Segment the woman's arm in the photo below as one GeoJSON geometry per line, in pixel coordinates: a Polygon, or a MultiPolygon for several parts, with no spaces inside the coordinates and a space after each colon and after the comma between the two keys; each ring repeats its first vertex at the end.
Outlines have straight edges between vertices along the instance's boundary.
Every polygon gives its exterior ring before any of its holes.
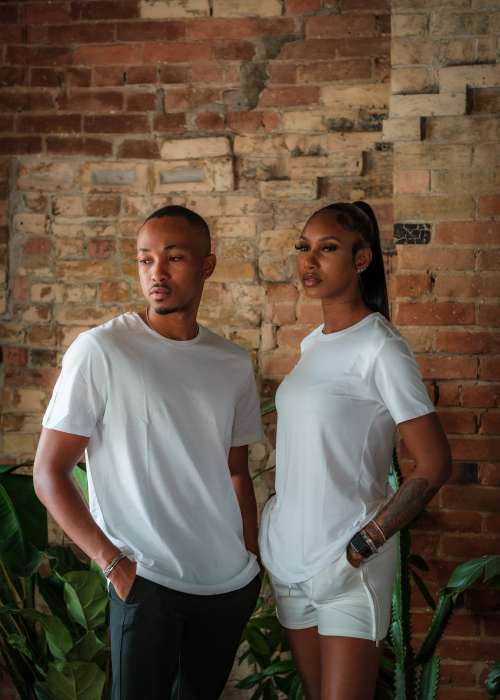
{"type": "MultiPolygon", "coordinates": [[[[448,441],[436,413],[431,413],[424,416],[403,422],[398,426],[400,434],[410,455],[416,463],[415,469],[404,481],[399,489],[373,520],[364,529],[376,546],[380,547],[383,542],[411,522],[416,516],[420,514],[442,485],[449,478],[451,471],[451,456],[448,441]]],[[[355,565],[364,559],[349,544],[348,559],[355,565]]]]}

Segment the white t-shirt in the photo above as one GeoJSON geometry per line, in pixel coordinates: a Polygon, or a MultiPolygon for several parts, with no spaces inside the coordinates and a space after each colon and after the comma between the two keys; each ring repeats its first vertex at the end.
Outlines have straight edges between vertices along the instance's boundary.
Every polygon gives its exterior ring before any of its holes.
{"type": "Polygon", "coordinates": [[[43,420],[44,427],[90,437],[86,453],[91,513],[99,526],[115,545],[138,560],[137,574],[172,589],[201,595],[224,593],[246,586],[259,572],[255,557],[244,545],[241,514],[226,460],[231,446],[242,446],[261,439],[260,408],[251,361],[245,351],[201,326],[196,338],[186,341],[172,341],[153,331],[136,313],[127,313],[80,335],[65,354],[62,370],[43,420]]]}
{"type": "Polygon", "coordinates": [[[309,579],[340,555],[353,535],[375,515],[391,494],[387,481],[397,424],[434,411],[413,355],[406,342],[381,314],[373,313],[348,329],[328,334],[322,334],[323,325],[316,329],[301,342],[301,359],[277,389],[276,402],[278,414],[277,439],[276,494],[266,505],[262,516],[260,546],[263,563],[276,578],[287,585],[309,579]]]}

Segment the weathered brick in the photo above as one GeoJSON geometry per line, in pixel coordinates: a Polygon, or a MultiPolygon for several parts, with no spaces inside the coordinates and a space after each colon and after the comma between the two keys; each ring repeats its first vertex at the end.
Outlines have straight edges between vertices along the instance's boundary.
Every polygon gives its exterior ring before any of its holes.
{"type": "Polygon", "coordinates": [[[479,375],[480,379],[485,380],[496,380],[500,379],[500,356],[491,356],[489,357],[484,357],[480,358],[479,371],[479,375]]]}
{"type": "Polygon", "coordinates": [[[231,154],[231,146],[229,140],[225,137],[214,137],[210,138],[199,138],[179,139],[164,141],[161,150],[161,158],[164,160],[170,160],[199,159],[201,155],[204,158],[210,158],[223,156],[227,156],[231,154]]]}
{"type": "Polygon", "coordinates": [[[324,105],[330,108],[338,109],[342,113],[361,108],[382,110],[386,109],[389,103],[390,91],[388,85],[368,84],[359,84],[359,85],[343,87],[337,86],[326,86],[321,88],[321,100],[324,105]]]}
{"type": "Polygon", "coordinates": [[[305,25],[305,31],[306,37],[360,37],[373,36],[377,34],[376,18],[374,14],[358,15],[343,14],[326,16],[321,15],[312,17],[306,20],[305,25]]]}
{"type": "Polygon", "coordinates": [[[84,191],[99,192],[99,191],[116,192],[128,192],[130,193],[145,192],[148,185],[148,167],[146,164],[136,163],[132,164],[108,161],[93,163],[85,163],[81,168],[81,180],[84,191]]]}
{"type": "Polygon", "coordinates": [[[24,161],[20,166],[17,179],[17,186],[19,190],[36,190],[49,191],[68,190],[73,188],[76,181],[76,173],[72,163],[68,163],[41,161],[37,160],[33,161],[24,161]]]}
{"type": "Polygon", "coordinates": [[[278,0],[214,0],[214,7],[213,11],[214,17],[242,17],[253,16],[262,17],[277,16],[281,15],[281,2],[278,0]]]}
{"type": "Polygon", "coordinates": [[[280,87],[264,88],[260,96],[259,105],[263,107],[285,107],[301,105],[308,105],[318,103],[320,94],[319,88],[315,86],[288,86],[286,87],[280,87]]]}
{"type": "Polygon", "coordinates": [[[144,45],[143,56],[144,63],[167,63],[174,62],[188,63],[196,61],[204,61],[211,60],[214,56],[214,52],[213,47],[209,44],[182,42],[172,42],[171,44],[153,43],[144,45]]]}
{"type": "Polygon", "coordinates": [[[468,244],[481,246],[486,245],[498,245],[500,238],[500,222],[457,222],[451,223],[445,222],[437,224],[434,233],[434,241],[438,243],[466,245],[468,244]]]}
{"type": "Polygon", "coordinates": [[[17,124],[17,130],[20,132],[33,133],[78,133],[81,131],[81,116],[78,114],[67,114],[63,115],[20,115],[17,124]]]}
{"type": "Polygon", "coordinates": [[[429,15],[422,13],[420,14],[393,14],[391,18],[391,33],[393,37],[400,37],[417,36],[422,37],[427,34],[429,27],[429,15]]]}
{"type": "Polygon", "coordinates": [[[57,155],[79,155],[102,156],[111,156],[113,147],[111,142],[103,139],[75,137],[47,137],[46,142],[47,153],[57,155]]]}
{"type": "Polygon", "coordinates": [[[389,141],[422,141],[422,135],[421,120],[420,116],[413,116],[415,117],[399,118],[394,118],[383,120],[383,139],[389,141]]]}
{"type": "Polygon", "coordinates": [[[182,17],[192,17],[207,16],[211,13],[208,0],[185,0],[181,3],[176,0],[140,0],[140,15],[142,18],[155,19],[166,19],[182,17]]]}
{"type": "Polygon", "coordinates": [[[500,86],[500,65],[478,65],[458,66],[442,67],[439,71],[439,82],[442,89],[446,91],[460,90],[464,90],[466,86],[471,87],[496,87],[500,86]]]}
{"type": "Polygon", "coordinates": [[[301,156],[290,159],[288,163],[288,174],[293,179],[312,180],[316,177],[336,177],[343,176],[348,177],[362,174],[363,166],[363,159],[361,153],[340,153],[327,156],[301,156]]]}
{"type": "Polygon", "coordinates": [[[85,46],[77,48],[73,51],[73,64],[77,65],[80,64],[87,66],[92,65],[117,65],[136,64],[142,62],[142,46],[125,45],[109,44],[111,45],[93,46],[85,46]]]}
{"type": "Polygon", "coordinates": [[[406,325],[469,325],[474,323],[475,319],[475,313],[474,304],[451,302],[398,302],[396,309],[395,320],[395,324],[406,325]]]}
{"type": "Polygon", "coordinates": [[[83,130],[88,133],[139,133],[148,132],[150,129],[148,116],[140,114],[104,114],[100,115],[84,115],[83,130]]]}
{"type": "Polygon", "coordinates": [[[232,158],[226,157],[218,157],[205,160],[171,160],[158,163],[154,163],[154,174],[155,180],[154,189],[155,193],[163,193],[183,191],[197,192],[228,191],[232,190],[234,186],[234,179],[232,158]]]}
{"type": "Polygon", "coordinates": [[[306,180],[302,181],[296,180],[269,180],[259,184],[260,193],[263,199],[277,200],[275,199],[309,200],[317,198],[317,184],[316,180],[306,180]]]}
{"type": "Polygon", "coordinates": [[[125,158],[150,159],[160,159],[160,151],[159,144],[154,141],[149,140],[131,139],[125,139],[120,145],[118,149],[118,158],[125,158]]]}
{"type": "Polygon", "coordinates": [[[462,249],[452,250],[446,247],[426,246],[405,246],[398,246],[398,256],[397,258],[398,270],[428,270],[437,271],[441,270],[449,272],[456,270],[473,270],[475,265],[475,251],[470,249],[462,249]]]}
{"type": "Polygon", "coordinates": [[[449,196],[436,194],[431,196],[427,195],[410,195],[400,194],[395,199],[395,214],[396,220],[409,221],[426,221],[461,220],[474,217],[475,209],[475,200],[471,195],[465,194],[453,196],[449,196]]]}
{"type": "Polygon", "coordinates": [[[466,98],[465,91],[426,95],[393,95],[390,100],[390,111],[391,117],[399,118],[429,116],[464,115],[466,110],[466,98]]]}

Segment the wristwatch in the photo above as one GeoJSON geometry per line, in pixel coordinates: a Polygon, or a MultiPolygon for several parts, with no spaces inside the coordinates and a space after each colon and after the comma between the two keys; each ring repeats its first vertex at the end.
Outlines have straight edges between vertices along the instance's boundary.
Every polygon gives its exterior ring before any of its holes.
{"type": "Polygon", "coordinates": [[[361,555],[363,558],[367,558],[373,554],[373,550],[372,549],[366,540],[361,531],[353,536],[349,543],[357,553],[361,555]]]}

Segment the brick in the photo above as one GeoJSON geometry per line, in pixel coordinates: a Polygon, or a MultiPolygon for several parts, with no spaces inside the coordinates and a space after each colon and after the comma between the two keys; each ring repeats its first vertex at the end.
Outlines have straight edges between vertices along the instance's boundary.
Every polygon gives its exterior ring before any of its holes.
{"type": "Polygon", "coordinates": [[[47,154],[62,155],[80,155],[103,156],[108,156],[112,154],[112,143],[101,139],[70,137],[47,137],[46,142],[47,154]]]}
{"type": "Polygon", "coordinates": [[[72,59],[71,51],[67,48],[54,46],[48,47],[10,46],[6,50],[6,61],[8,64],[25,66],[29,65],[42,66],[58,66],[70,64],[72,59]]]}
{"type": "Polygon", "coordinates": [[[321,0],[287,0],[286,5],[286,13],[289,14],[299,14],[299,15],[310,12],[313,12],[321,8],[321,0]]]}
{"type": "Polygon", "coordinates": [[[424,221],[461,220],[468,217],[473,218],[475,211],[475,200],[471,195],[463,194],[462,196],[454,195],[442,195],[434,194],[431,196],[415,195],[398,195],[395,200],[395,214],[396,220],[411,221],[424,221]]]}
{"type": "Polygon", "coordinates": [[[296,301],[298,296],[298,292],[296,287],[290,284],[275,283],[267,286],[267,294],[268,300],[272,303],[288,302],[292,303],[296,301]]]}
{"type": "Polygon", "coordinates": [[[321,100],[324,105],[330,108],[338,109],[342,113],[348,113],[354,109],[371,109],[384,110],[387,108],[390,94],[388,85],[366,84],[360,84],[353,86],[327,86],[321,88],[321,100]]]}
{"type": "Polygon", "coordinates": [[[493,114],[500,111],[500,88],[471,88],[469,91],[471,105],[469,110],[473,114],[493,114]]]}
{"type": "Polygon", "coordinates": [[[435,348],[438,352],[469,353],[483,353],[500,352],[500,333],[496,333],[461,331],[438,331],[436,335],[436,344],[435,348]]]}
{"type": "Polygon", "coordinates": [[[422,135],[421,120],[420,116],[413,116],[415,117],[399,118],[394,118],[383,120],[383,137],[385,141],[422,141],[422,135]]]}
{"type": "Polygon", "coordinates": [[[176,114],[161,114],[155,115],[153,126],[154,131],[165,133],[165,132],[176,133],[184,131],[186,125],[185,114],[181,113],[176,114]]]}
{"type": "Polygon", "coordinates": [[[360,37],[373,36],[377,34],[376,19],[374,14],[360,15],[346,15],[334,15],[326,16],[322,15],[309,18],[305,22],[305,33],[306,37],[322,38],[323,37],[360,37]]]}
{"type": "Polygon", "coordinates": [[[296,67],[286,63],[282,64],[282,74],[276,74],[276,66],[271,65],[269,69],[271,77],[271,82],[275,82],[294,83],[296,74],[298,83],[319,83],[326,82],[370,79],[372,70],[371,61],[364,59],[346,60],[313,62],[296,67]]]}
{"type": "Polygon", "coordinates": [[[116,37],[118,41],[135,41],[139,42],[156,40],[161,41],[172,41],[184,38],[186,33],[186,26],[184,22],[176,21],[153,21],[145,22],[135,21],[118,23],[116,30],[117,32],[116,37]]]}
{"type": "Polygon", "coordinates": [[[253,238],[256,234],[256,220],[248,217],[240,217],[236,216],[230,217],[218,216],[214,223],[212,229],[214,236],[218,239],[228,237],[246,237],[253,238]]]}
{"type": "Polygon", "coordinates": [[[410,171],[394,172],[394,192],[398,194],[423,194],[429,192],[430,178],[430,170],[416,170],[414,171],[410,171]]]}
{"type": "Polygon", "coordinates": [[[400,245],[397,249],[397,257],[398,271],[409,270],[415,271],[424,270],[440,271],[441,270],[448,272],[455,270],[473,270],[475,266],[475,250],[465,249],[452,250],[445,247],[400,245]]]}
{"type": "Polygon", "coordinates": [[[493,195],[491,196],[483,196],[479,198],[479,216],[493,216],[500,215],[500,195],[493,195]]]}
{"type": "Polygon", "coordinates": [[[73,53],[73,64],[92,65],[111,65],[136,64],[142,62],[142,46],[131,46],[111,44],[100,46],[84,46],[75,49],[73,53]]]}
{"type": "Polygon", "coordinates": [[[98,20],[121,19],[131,19],[138,16],[137,0],[120,0],[119,4],[112,0],[101,0],[97,1],[89,1],[72,2],[72,19],[98,20]]]}
{"type": "Polygon", "coordinates": [[[26,366],[28,356],[26,348],[14,347],[4,347],[2,350],[2,361],[5,366],[26,366]]]}
{"type": "Polygon", "coordinates": [[[303,181],[295,180],[271,180],[259,183],[260,194],[263,199],[278,200],[286,199],[301,200],[309,200],[317,198],[317,184],[316,180],[303,181]]]}
{"type": "Polygon", "coordinates": [[[36,283],[31,285],[31,299],[35,302],[40,303],[63,303],[64,285],[60,284],[36,283]]]}
{"type": "Polygon", "coordinates": [[[391,117],[401,118],[410,117],[433,116],[461,115],[465,114],[466,108],[465,92],[461,91],[456,93],[442,93],[435,95],[392,95],[390,102],[390,111],[391,117]]]}
{"type": "Polygon", "coordinates": [[[140,15],[142,18],[155,19],[167,19],[181,17],[193,17],[208,16],[210,13],[209,0],[184,0],[181,4],[176,0],[141,0],[140,5],[140,15]]]}
{"type": "Polygon", "coordinates": [[[217,265],[211,278],[212,282],[216,282],[225,283],[243,281],[253,281],[255,277],[255,272],[254,265],[250,262],[230,262],[226,263],[222,262],[217,265]]]}
{"type": "MultiPolygon", "coordinates": [[[[453,458],[457,460],[468,460],[491,461],[498,457],[500,445],[500,438],[494,437],[483,437],[485,436],[476,437],[472,436],[468,438],[451,438],[450,443],[452,450],[453,458]]],[[[469,503],[465,500],[461,508],[469,508],[469,503]]],[[[489,510],[484,505],[482,510],[489,510]]],[[[498,492],[497,494],[497,508],[498,506],[498,492]]],[[[443,500],[443,505],[447,507],[443,500]]]]}
{"type": "Polygon", "coordinates": [[[290,111],[283,114],[283,126],[285,131],[298,132],[306,132],[325,131],[324,116],[323,111],[290,111]]]}
{"type": "Polygon", "coordinates": [[[126,67],[122,66],[107,66],[95,66],[92,70],[92,85],[98,87],[121,87],[125,84],[126,74],[126,67]]]}
{"type": "Polygon", "coordinates": [[[500,412],[487,412],[481,417],[480,434],[500,435],[500,412]]]}
{"type": "Polygon", "coordinates": [[[128,283],[123,281],[118,281],[114,282],[102,282],[99,286],[100,301],[103,303],[123,303],[130,300],[130,288],[128,283]]]}
{"type": "Polygon", "coordinates": [[[477,513],[454,511],[447,512],[426,510],[418,516],[416,520],[412,523],[412,529],[427,530],[438,532],[481,532],[482,516],[477,513]]]}
{"type": "Polygon", "coordinates": [[[148,165],[137,163],[131,164],[109,161],[99,163],[85,163],[81,169],[81,179],[83,191],[98,191],[140,193],[146,191],[148,183],[148,165]]]}
{"type": "Polygon", "coordinates": [[[168,140],[163,142],[161,150],[161,157],[163,160],[194,159],[198,159],[200,155],[204,158],[211,158],[231,155],[231,145],[227,137],[213,137],[211,138],[195,138],[168,140]]]}
{"type": "Polygon", "coordinates": [[[483,273],[483,274],[472,274],[461,275],[457,274],[439,275],[436,280],[434,287],[435,295],[441,297],[468,298],[475,297],[488,298],[500,296],[500,280],[496,274],[483,273]]]}
{"type": "Polygon", "coordinates": [[[13,226],[15,232],[27,234],[44,235],[47,231],[48,220],[46,214],[29,213],[25,212],[14,215],[13,226]]]}
{"type": "Polygon", "coordinates": [[[96,44],[114,41],[115,30],[113,25],[104,23],[71,23],[73,24],[52,26],[48,28],[47,39],[49,44],[57,43],[63,35],[65,43],[70,44],[82,44],[87,43],[96,44]]]}
{"type": "Polygon", "coordinates": [[[24,3],[21,9],[22,15],[22,21],[28,24],[52,24],[67,23],[71,18],[68,9],[67,3],[63,2],[50,2],[42,4],[33,2],[29,3],[24,3]]]}
{"type": "Polygon", "coordinates": [[[193,20],[186,25],[186,39],[198,41],[207,39],[214,40],[222,39],[226,40],[235,39],[244,39],[293,34],[296,26],[292,18],[274,17],[268,20],[262,16],[256,17],[245,16],[232,19],[219,19],[213,18],[197,20],[193,20]]]}
{"type": "Polygon", "coordinates": [[[362,174],[363,166],[362,153],[339,153],[329,156],[301,156],[289,159],[288,174],[293,179],[314,179],[314,177],[337,177],[341,176],[350,177],[362,174]]]}
{"type": "Polygon", "coordinates": [[[474,323],[475,315],[474,304],[446,302],[398,302],[396,307],[395,320],[395,324],[406,325],[466,325],[474,323]]]}
{"type": "Polygon", "coordinates": [[[209,44],[182,42],[174,42],[170,44],[145,44],[144,47],[143,59],[144,63],[167,63],[174,62],[190,63],[196,61],[205,61],[213,59],[214,53],[212,46],[209,44]]]}
{"type": "Polygon", "coordinates": [[[81,116],[78,114],[68,114],[64,115],[20,115],[17,124],[17,130],[20,132],[33,133],[77,133],[81,131],[81,116]]]}
{"type": "Polygon", "coordinates": [[[61,163],[46,161],[32,160],[34,161],[26,161],[20,165],[17,180],[17,188],[22,191],[29,190],[67,190],[73,188],[75,181],[75,170],[73,164],[69,163],[61,163]]]}
{"type": "Polygon", "coordinates": [[[88,111],[95,112],[118,111],[123,109],[123,93],[115,91],[83,91],[73,90],[68,94],[59,100],[59,109],[79,112],[83,112],[88,111]]]}
{"type": "Polygon", "coordinates": [[[393,67],[391,71],[391,89],[393,94],[416,93],[430,93],[435,91],[437,84],[433,73],[429,67],[421,66],[414,66],[410,67],[393,67]]]}
{"type": "Polygon", "coordinates": [[[456,243],[462,245],[497,245],[500,240],[500,223],[492,222],[456,222],[452,223],[444,222],[439,224],[435,227],[433,239],[435,243],[440,243],[451,244],[456,243]]]}
{"type": "Polygon", "coordinates": [[[232,159],[228,156],[204,160],[181,160],[167,161],[154,164],[154,170],[155,180],[154,189],[156,193],[163,193],[181,191],[203,192],[222,191],[231,191],[234,186],[234,179],[232,159]]]}
{"type": "Polygon", "coordinates": [[[150,130],[148,117],[146,115],[134,114],[110,114],[106,115],[88,115],[84,116],[83,128],[86,133],[142,133],[150,130]]]}
{"type": "Polygon", "coordinates": [[[41,153],[43,149],[41,138],[36,136],[35,137],[29,136],[24,136],[22,137],[3,137],[0,140],[0,155],[31,154],[41,153]]]}
{"type": "MultiPolygon", "coordinates": [[[[500,487],[500,463],[483,463],[479,465],[479,481],[482,486],[491,486],[500,487]]],[[[486,524],[487,525],[486,529],[490,532],[500,532],[500,516],[497,517],[499,521],[494,528],[494,515],[493,518],[489,518],[486,524]]],[[[489,413],[482,417],[484,419],[489,413]]]]}
{"type": "MultiPolygon", "coordinates": [[[[468,661],[483,661],[487,660],[491,662],[497,659],[500,652],[500,644],[498,640],[492,641],[488,641],[479,639],[475,640],[449,640],[445,638],[440,642],[439,649],[440,657],[445,658],[468,661]]],[[[457,688],[456,695],[450,695],[449,698],[453,697],[457,700],[475,700],[476,694],[478,698],[484,697],[484,689],[479,689],[477,694],[472,689],[467,689],[459,695],[460,691],[457,688]]],[[[454,688],[452,692],[456,692],[454,688]]]]}
{"type": "Polygon", "coordinates": [[[156,107],[156,94],[151,92],[139,92],[131,94],[127,94],[126,99],[126,109],[130,112],[141,112],[154,111],[156,107]]]}
{"type": "Polygon", "coordinates": [[[224,129],[226,125],[225,119],[223,114],[219,114],[214,112],[205,112],[203,113],[199,113],[196,115],[195,122],[197,128],[203,131],[205,130],[209,131],[218,130],[224,129]]]}
{"type": "Polygon", "coordinates": [[[477,324],[483,326],[496,326],[498,323],[498,304],[481,304],[478,309],[477,324]]]}
{"type": "Polygon", "coordinates": [[[121,143],[118,149],[118,158],[160,159],[160,149],[158,144],[154,141],[149,140],[127,139],[121,143]]]}
{"type": "Polygon", "coordinates": [[[315,86],[291,86],[285,87],[264,88],[260,96],[259,105],[262,107],[285,107],[301,105],[308,105],[318,103],[320,93],[319,88],[315,86]]]}
{"type": "Polygon", "coordinates": [[[450,91],[464,89],[465,86],[472,87],[500,87],[500,65],[470,65],[468,66],[462,66],[442,67],[439,71],[439,80],[441,88],[446,91],[450,91]]]}
{"type": "Polygon", "coordinates": [[[129,66],[126,71],[126,80],[127,84],[148,84],[156,82],[157,71],[155,66],[129,66]]]}
{"type": "Polygon", "coordinates": [[[442,116],[438,118],[429,118],[426,127],[426,138],[429,142],[436,143],[442,142],[469,143],[475,143],[479,144],[487,142],[492,142],[500,140],[500,129],[497,119],[489,117],[465,116],[442,116]]]}
{"type": "Polygon", "coordinates": [[[465,384],[462,388],[462,405],[466,407],[476,407],[483,408],[500,407],[500,385],[486,383],[484,384],[465,384]]]}
{"type": "Polygon", "coordinates": [[[477,423],[475,414],[471,411],[458,410],[454,411],[443,411],[439,412],[440,419],[447,434],[472,434],[477,432],[477,423]]]}
{"type": "Polygon", "coordinates": [[[422,375],[426,379],[453,379],[458,377],[465,378],[476,378],[477,374],[477,362],[476,358],[470,357],[428,357],[418,356],[418,362],[422,375]]]}
{"type": "Polygon", "coordinates": [[[120,210],[121,200],[119,195],[92,195],[87,198],[85,212],[87,216],[94,217],[114,217],[118,215],[120,210]]]}
{"type": "Polygon", "coordinates": [[[295,365],[298,359],[297,353],[288,353],[281,350],[277,350],[271,353],[267,353],[262,359],[262,373],[265,378],[272,377],[281,378],[289,373],[295,365]]]}
{"type": "Polygon", "coordinates": [[[478,260],[478,270],[489,270],[491,271],[500,270],[500,250],[485,250],[480,252],[478,260]]]}
{"type": "Polygon", "coordinates": [[[2,66],[0,69],[0,86],[9,86],[21,85],[25,84],[26,80],[27,73],[24,67],[18,66],[2,66]]]}
{"type": "Polygon", "coordinates": [[[402,37],[415,36],[424,37],[428,32],[429,26],[429,16],[426,14],[393,14],[391,18],[391,35],[394,37],[402,37]]]}
{"type": "Polygon", "coordinates": [[[500,379],[500,357],[491,356],[487,357],[480,358],[479,377],[483,380],[496,380],[500,379]]]}
{"type": "Polygon", "coordinates": [[[241,17],[254,16],[261,17],[280,16],[282,8],[280,0],[214,0],[213,13],[214,17],[241,17]]]}
{"type": "Polygon", "coordinates": [[[394,166],[395,170],[411,169],[410,170],[427,168],[438,169],[448,169],[457,168],[464,169],[470,165],[471,157],[471,150],[470,146],[464,145],[440,145],[424,143],[409,143],[395,144],[394,149],[394,166]]]}

